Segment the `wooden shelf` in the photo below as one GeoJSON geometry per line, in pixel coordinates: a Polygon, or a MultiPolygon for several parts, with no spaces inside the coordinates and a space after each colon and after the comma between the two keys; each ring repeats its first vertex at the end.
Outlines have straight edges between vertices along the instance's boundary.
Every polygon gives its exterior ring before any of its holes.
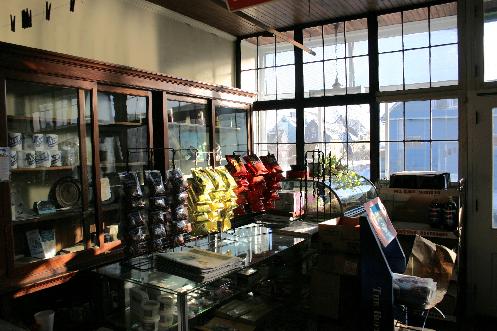
{"type": "Polygon", "coordinates": [[[196,124],[188,123],[187,123],[169,122],[168,125],[174,125],[179,127],[194,128],[202,128],[206,129],[209,128],[205,125],[196,124]]]}
{"type": "Polygon", "coordinates": [[[236,127],[226,127],[216,126],[216,130],[225,130],[240,131],[241,129],[242,128],[236,127]]]}
{"type": "Polygon", "coordinates": [[[430,225],[425,223],[407,222],[397,222],[393,221],[392,223],[394,227],[399,235],[419,235],[428,238],[441,238],[457,240],[458,238],[455,232],[451,231],[434,228],[430,227],[430,225]]]}
{"type": "Polygon", "coordinates": [[[127,164],[124,162],[120,162],[116,163],[101,163],[100,166],[102,168],[107,168],[112,166],[119,167],[126,167],[127,165],[132,166],[144,166],[148,164],[147,162],[130,162],[127,164]]]}
{"type": "Polygon", "coordinates": [[[139,127],[147,124],[145,123],[147,122],[115,122],[111,123],[106,123],[108,124],[103,123],[99,123],[99,126],[102,128],[120,128],[139,127]]]}
{"type": "Polygon", "coordinates": [[[23,168],[11,169],[12,174],[13,173],[28,173],[32,172],[51,171],[59,171],[72,170],[77,166],[59,166],[55,167],[27,168],[23,168]]]}
{"type": "Polygon", "coordinates": [[[23,225],[41,222],[48,221],[59,220],[73,216],[82,215],[83,211],[79,208],[75,208],[73,209],[59,210],[54,213],[42,215],[35,215],[20,219],[12,221],[13,226],[23,225]]]}

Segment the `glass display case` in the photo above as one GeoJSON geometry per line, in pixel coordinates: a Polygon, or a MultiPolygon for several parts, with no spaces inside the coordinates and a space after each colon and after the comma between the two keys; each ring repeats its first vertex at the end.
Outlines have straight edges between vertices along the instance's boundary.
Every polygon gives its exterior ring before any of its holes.
{"type": "Polygon", "coordinates": [[[99,140],[100,176],[100,188],[101,196],[104,238],[104,242],[112,242],[120,239],[119,226],[124,215],[122,187],[119,172],[134,171],[142,175],[140,179],[142,186],[144,181],[143,176],[143,170],[149,166],[149,154],[147,149],[150,145],[149,129],[150,97],[149,92],[125,89],[121,91],[116,87],[106,92],[104,87],[102,92],[98,92],[98,118],[99,140]]]}
{"type": "Polygon", "coordinates": [[[11,155],[10,186],[14,252],[16,266],[38,261],[66,253],[81,251],[85,249],[85,224],[93,224],[95,220],[92,194],[87,193],[93,189],[93,178],[91,153],[92,149],[90,120],[91,114],[91,103],[84,104],[84,100],[89,98],[90,92],[77,89],[8,80],[6,86],[6,98],[8,141],[11,155]],[[88,120],[80,123],[83,116],[88,120]]]}
{"type": "MultiPolygon", "coordinates": [[[[156,315],[161,315],[160,329],[169,329],[188,330],[189,321],[232,297],[240,292],[233,277],[236,272],[207,283],[196,282],[158,269],[155,264],[156,254],[144,257],[135,258],[125,263],[116,263],[95,269],[96,273],[102,276],[107,285],[108,292],[121,293],[114,295],[120,303],[108,305],[118,307],[113,314],[107,314],[109,322],[121,329],[130,330],[138,330],[144,325],[140,320],[140,312],[132,302],[141,296],[160,301],[160,307],[156,315]]],[[[245,270],[249,269],[271,257],[283,253],[293,247],[298,247],[305,239],[273,233],[269,228],[254,224],[239,228],[191,242],[185,247],[176,249],[188,250],[195,247],[219,253],[240,257],[244,260],[245,270]]],[[[112,294],[104,293],[104,297],[112,297],[112,294]]]]}
{"type": "Polygon", "coordinates": [[[323,181],[312,178],[306,179],[289,179],[282,181],[282,192],[302,192],[301,198],[305,221],[321,221],[340,216],[355,216],[364,212],[362,204],[378,196],[374,184],[366,178],[361,176],[357,185],[347,187],[338,181],[328,179],[323,181]]]}
{"type": "Polygon", "coordinates": [[[215,136],[216,148],[219,152],[221,165],[225,165],[226,163],[225,155],[230,155],[237,151],[248,151],[247,118],[247,109],[239,108],[225,104],[216,105],[215,112],[215,136]]]}
{"type": "Polygon", "coordinates": [[[178,98],[178,100],[167,100],[167,106],[169,147],[179,151],[174,155],[176,167],[182,170],[183,174],[188,174],[195,165],[202,166],[209,166],[207,153],[210,149],[209,140],[210,122],[208,109],[206,100],[196,99],[195,100],[178,98]],[[195,151],[199,151],[197,156],[195,151]]]}

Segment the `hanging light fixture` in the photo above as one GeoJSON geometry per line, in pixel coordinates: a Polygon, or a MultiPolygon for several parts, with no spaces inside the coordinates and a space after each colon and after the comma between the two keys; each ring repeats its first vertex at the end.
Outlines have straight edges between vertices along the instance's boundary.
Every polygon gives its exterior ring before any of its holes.
{"type": "Polygon", "coordinates": [[[338,53],[337,55],[338,49],[338,43],[337,39],[338,29],[339,23],[337,22],[338,23],[334,23],[334,27],[335,47],[335,65],[336,75],[334,84],[332,85],[333,89],[337,89],[342,87],[338,79],[338,53]]]}

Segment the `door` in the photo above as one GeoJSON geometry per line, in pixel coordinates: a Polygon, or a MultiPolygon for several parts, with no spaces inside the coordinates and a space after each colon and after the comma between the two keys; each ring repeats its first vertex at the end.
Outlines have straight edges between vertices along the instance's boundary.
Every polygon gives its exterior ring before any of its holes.
{"type": "Polygon", "coordinates": [[[468,154],[470,166],[468,213],[469,218],[466,225],[467,243],[468,308],[474,309],[474,313],[484,315],[497,316],[497,96],[478,97],[472,104],[476,106],[469,122],[469,149],[468,154]]]}

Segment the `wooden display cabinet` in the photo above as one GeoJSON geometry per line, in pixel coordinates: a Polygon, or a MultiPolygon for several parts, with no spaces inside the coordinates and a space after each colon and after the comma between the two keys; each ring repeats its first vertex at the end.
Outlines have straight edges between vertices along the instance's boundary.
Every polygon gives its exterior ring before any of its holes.
{"type": "Polygon", "coordinates": [[[123,216],[122,198],[118,173],[126,170],[141,171],[147,168],[159,169],[164,172],[170,167],[171,156],[164,148],[183,146],[169,145],[174,132],[168,132],[174,124],[168,122],[168,100],[195,100],[205,111],[188,110],[188,116],[175,112],[175,116],[183,129],[188,125],[203,125],[206,151],[212,152],[216,142],[233,136],[227,130],[240,133],[232,143],[232,148],[248,149],[250,138],[249,130],[250,106],[256,95],[236,89],[195,82],[121,66],[8,44],[0,42],[0,147],[13,146],[18,160],[11,169],[9,182],[0,182],[0,297],[17,297],[65,282],[73,277],[78,271],[121,259],[123,256],[119,226],[123,216]],[[46,239],[44,257],[36,254],[34,247],[39,236],[46,239]],[[52,204],[38,211],[33,207],[43,201],[48,201],[52,204]],[[152,158],[138,148],[151,148],[156,150],[152,158]],[[41,141],[42,146],[32,145],[41,141]],[[30,163],[34,156],[34,165],[30,163]]]}

